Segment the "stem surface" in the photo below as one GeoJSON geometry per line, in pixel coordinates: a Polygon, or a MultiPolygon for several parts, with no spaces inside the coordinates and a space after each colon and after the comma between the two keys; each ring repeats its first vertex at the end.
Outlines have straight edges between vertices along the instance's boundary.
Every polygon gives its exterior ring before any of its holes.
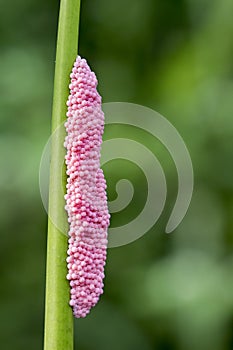
{"type": "MultiPolygon", "coordinates": [[[[65,135],[65,127],[60,127],[52,139],[51,148],[50,180],[49,195],[49,209],[48,230],[47,253],[46,288],[45,319],[44,350],[73,350],[73,319],[72,310],[69,305],[70,293],[69,283],[66,279],[67,269],[66,265],[67,247],[67,235],[61,232],[50,219],[52,216],[54,223],[64,221],[64,227],[67,227],[67,216],[64,208],[65,204],[63,193],[59,190],[62,186],[65,192],[66,179],[65,166],[62,170],[60,164],[63,164],[65,155],[64,143],[65,135]],[[63,171],[61,184],[61,173],[63,171]],[[55,219],[59,217],[59,221],[55,219]]],[[[80,0],[60,0],[60,7],[55,70],[53,103],[52,120],[52,133],[66,120],[66,103],[70,89],[68,89],[72,67],[77,55],[80,5],[80,0]]]]}

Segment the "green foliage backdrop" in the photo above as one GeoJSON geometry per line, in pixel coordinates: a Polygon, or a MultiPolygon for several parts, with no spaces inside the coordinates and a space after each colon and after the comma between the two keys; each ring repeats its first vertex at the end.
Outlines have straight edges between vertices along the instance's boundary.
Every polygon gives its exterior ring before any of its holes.
{"type": "MultiPolygon", "coordinates": [[[[233,2],[229,0],[119,0],[115,2],[104,0],[82,0],[79,53],[89,61],[99,79],[99,90],[105,102],[122,101],[143,104],[156,110],[170,120],[184,138],[192,158],[195,176],[194,196],[187,216],[172,235],[164,234],[165,224],[175,199],[177,180],[174,164],[162,146],[146,137],[145,144],[152,148],[161,162],[167,177],[169,194],[166,207],[160,220],[147,234],[132,244],[119,248],[109,249],[105,283],[105,292],[99,304],[85,320],[75,321],[75,349],[84,350],[108,349],[137,350],[233,350],[233,222],[232,218],[233,202],[233,150],[232,146],[233,128],[233,65],[233,24],[232,20],[233,2]]],[[[56,32],[59,2],[54,0],[5,2],[1,0],[0,27],[1,48],[0,53],[0,148],[1,170],[0,174],[1,286],[0,290],[1,324],[1,348],[9,350],[42,349],[43,340],[46,231],[47,219],[40,197],[38,182],[38,172],[41,154],[50,132],[50,128],[56,32]]],[[[114,183],[124,175],[134,181],[138,202],[128,209],[112,216],[112,225],[117,226],[138,213],[145,198],[145,179],[139,170],[118,161],[105,167],[109,197],[113,200],[115,195],[114,183]]],[[[145,139],[144,135],[134,131],[135,140],[145,139]]],[[[113,136],[116,131],[106,128],[106,132],[113,136]]]]}

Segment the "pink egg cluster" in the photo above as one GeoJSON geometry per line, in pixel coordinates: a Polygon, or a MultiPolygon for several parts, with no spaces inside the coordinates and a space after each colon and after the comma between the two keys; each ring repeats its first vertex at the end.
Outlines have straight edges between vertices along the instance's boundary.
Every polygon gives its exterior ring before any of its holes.
{"type": "Polygon", "coordinates": [[[67,262],[68,266],[68,273],[67,278],[70,282],[71,289],[70,293],[71,295],[70,304],[73,308],[74,316],[78,318],[84,317],[89,313],[91,308],[98,302],[100,296],[103,292],[104,267],[106,258],[107,240],[107,232],[110,217],[107,206],[106,185],[103,172],[100,168],[100,152],[104,127],[104,114],[101,108],[101,98],[96,89],[97,85],[97,80],[95,75],[90,69],[85,59],[78,56],[75,62],[71,73],[70,94],[67,103],[68,109],[67,116],[67,120],[65,124],[67,135],[65,141],[65,145],[67,152],[65,159],[67,168],[67,180],[66,209],[68,213],[68,219],[70,227],[69,232],[69,245],[67,262]]]}

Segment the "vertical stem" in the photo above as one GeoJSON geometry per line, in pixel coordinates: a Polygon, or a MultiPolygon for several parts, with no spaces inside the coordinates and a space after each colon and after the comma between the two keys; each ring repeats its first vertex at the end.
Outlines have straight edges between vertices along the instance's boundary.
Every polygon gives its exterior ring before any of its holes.
{"type": "MultiPolygon", "coordinates": [[[[64,207],[65,203],[62,191],[57,190],[62,186],[65,190],[66,179],[65,170],[62,170],[59,164],[63,164],[65,154],[65,150],[63,146],[65,135],[65,130],[62,126],[52,139],[51,152],[50,178],[49,201],[48,237],[47,246],[46,296],[45,318],[44,350],[73,350],[73,320],[72,311],[69,305],[69,285],[66,279],[67,270],[66,266],[67,236],[59,230],[50,219],[51,216],[54,222],[59,215],[59,222],[64,219],[64,227],[67,219],[64,207]],[[61,171],[63,171],[63,184],[59,182],[61,171]]],[[[66,117],[66,103],[68,95],[69,76],[77,54],[80,4],[80,0],[60,0],[60,7],[55,71],[53,104],[52,119],[52,132],[63,123],[66,117]]]]}

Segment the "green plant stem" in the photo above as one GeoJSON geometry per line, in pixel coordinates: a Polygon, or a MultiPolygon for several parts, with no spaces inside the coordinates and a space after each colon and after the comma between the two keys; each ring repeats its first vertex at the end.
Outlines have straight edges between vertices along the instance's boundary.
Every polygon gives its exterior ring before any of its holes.
{"type": "MultiPolygon", "coordinates": [[[[65,170],[61,169],[60,164],[63,164],[65,153],[64,145],[65,133],[65,128],[62,126],[52,139],[51,150],[50,180],[49,199],[49,208],[48,231],[47,254],[46,288],[45,321],[44,350],[73,350],[73,319],[71,307],[69,305],[69,284],[66,278],[67,270],[66,266],[67,236],[58,230],[54,223],[59,216],[59,221],[64,220],[64,226],[66,226],[67,218],[64,207],[65,203],[62,191],[57,190],[62,186],[65,190],[66,179],[65,170]],[[63,170],[63,184],[60,183],[60,175],[63,170]],[[49,218],[53,216],[53,222],[49,218]]],[[[52,118],[52,132],[63,123],[66,117],[66,103],[68,96],[69,76],[77,54],[80,5],[80,0],[61,0],[60,5],[55,72],[53,105],[52,118]]]]}

